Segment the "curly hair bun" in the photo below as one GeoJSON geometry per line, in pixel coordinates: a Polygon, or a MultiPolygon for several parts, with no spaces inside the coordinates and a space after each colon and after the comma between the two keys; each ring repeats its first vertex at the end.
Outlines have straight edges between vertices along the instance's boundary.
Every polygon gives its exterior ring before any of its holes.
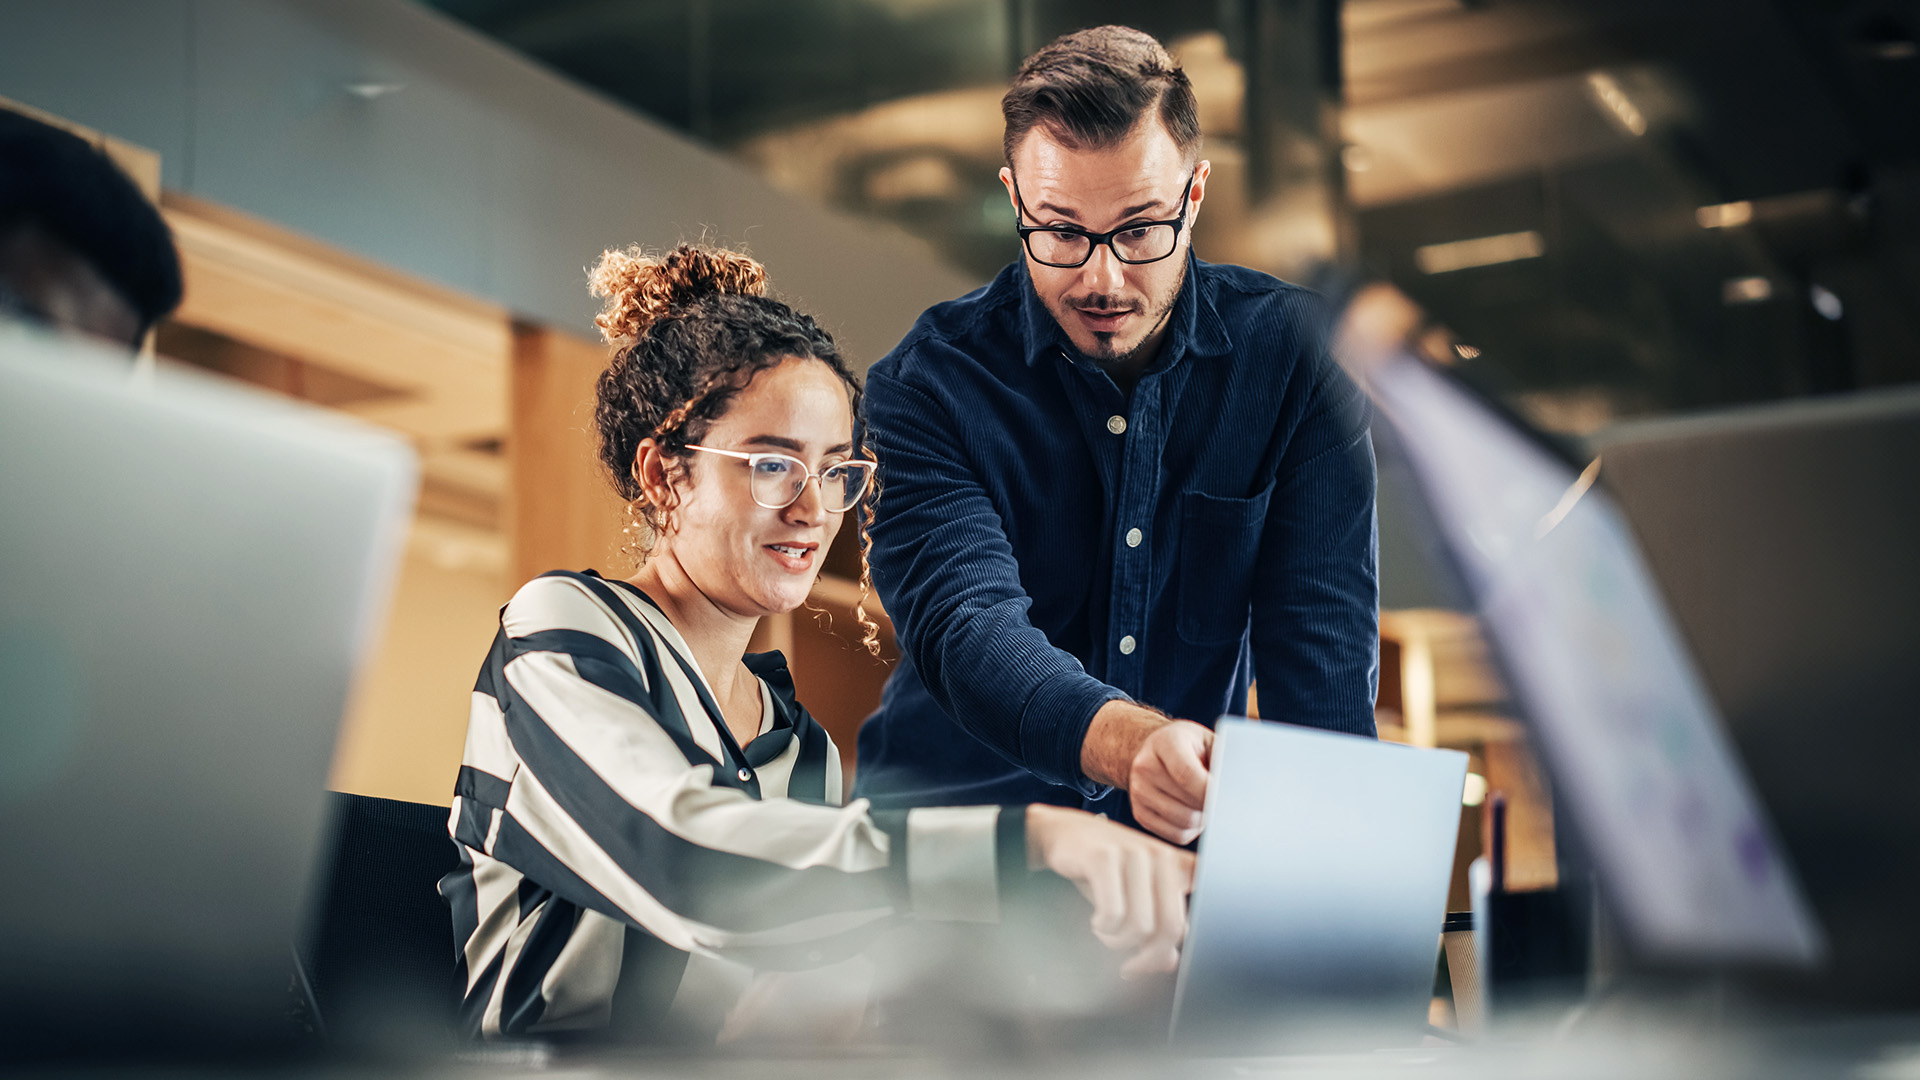
{"type": "Polygon", "coordinates": [[[660,257],[649,256],[637,246],[605,251],[589,275],[591,295],[608,298],[603,311],[594,320],[608,344],[631,343],[675,308],[716,294],[766,295],[766,271],[758,261],[738,252],[682,243],[660,257]]]}

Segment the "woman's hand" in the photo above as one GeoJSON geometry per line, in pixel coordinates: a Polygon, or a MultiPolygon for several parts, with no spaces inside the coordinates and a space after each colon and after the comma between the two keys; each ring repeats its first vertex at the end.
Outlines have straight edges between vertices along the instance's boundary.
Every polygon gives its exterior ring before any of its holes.
{"type": "Polygon", "coordinates": [[[1071,881],[1093,905],[1092,930],[1101,943],[1111,949],[1133,952],[1122,968],[1124,978],[1175,970],[1187,925],[1186,897],[1192,887],[1194,855],[1138,831],[1080,810],[1035,803],[1025,812],[1030,869],[1047,869],[1071,881]]]}

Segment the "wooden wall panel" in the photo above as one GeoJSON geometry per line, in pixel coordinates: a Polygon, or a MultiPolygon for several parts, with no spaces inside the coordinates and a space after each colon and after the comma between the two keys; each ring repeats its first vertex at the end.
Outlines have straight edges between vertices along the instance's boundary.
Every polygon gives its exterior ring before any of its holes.
{"type": "Polygon", "coordinates": [[[600,471],[593,418],[595,383],[608,358],[606,347],[544,327],[520,326],[514,331],[511,391],[511,425],[508,437],[510,571],[514,586],[550,569],[596,569],[607,577],[626,576],[633,568],[621,551],[625,508],[600,471]]]}
{"type": "Polygon", "coordinates": [[[447,806],[464,748],[473,684],[497,627],[496,611],[504,598],[505,549],[496,532],[423,516],[414,522],[386,626],[368,664],[357,676],[328,781],[333,790],[447,806]]]}
{"type": "Polygon", "coordinates": [[[404,431],[429,446],[498,437],[506,427],[511,336],[509,319],[501,309],[361,260],[278,227],[205,202],[169,193],[162,207],[180,249],[187,288],[175,320],[402,393],[344,408],[369,420],[404,431]]]}

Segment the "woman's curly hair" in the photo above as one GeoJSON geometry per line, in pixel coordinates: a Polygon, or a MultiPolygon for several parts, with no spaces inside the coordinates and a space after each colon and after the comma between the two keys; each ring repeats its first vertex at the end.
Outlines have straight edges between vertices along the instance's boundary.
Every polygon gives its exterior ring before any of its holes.
{"type": "MultiPolygon", "coordinates": [[[[643,439],[654,438],[672,476],[684,474],[689,443],[697,443],[755,376],[790,357],[815,359],[827,365],[845,384],[855,422],[855,455],[865,456],[861,389],[833,339],[814,319],[767,295],[766,271],[755,259],[733,251],[683,243],[656,257],[634,247],[605,251],[590,274],[591,293],[607,300],[595,322],[613,351],[609,365],[598,379],[595,415],[602,463],[614,488],[640,519],[634,554],[642,563],[662,529],[668,507],[651,503],[635,475],[636,454],[643,439]]],[[[872,588],[868,557],[877,484],[864,497],[858,524],[861,593],[855,611],[866,650],[878,656],[878,628],[863,605],[872,588]]]]}

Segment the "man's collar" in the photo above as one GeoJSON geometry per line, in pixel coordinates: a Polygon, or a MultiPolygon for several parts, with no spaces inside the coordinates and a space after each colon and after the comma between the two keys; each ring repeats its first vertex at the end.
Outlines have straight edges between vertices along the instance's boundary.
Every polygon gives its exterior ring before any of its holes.
{"type": "Polygon", "coordinates": [[[1042,355],[1063,351],[1068,355],[1073,355],[1074,349],[1064,330],[1036,295],[1026,263],[1026,256],[1022,254],[1016,258],[1014,269],[1014,286],[1019,292],[1025,360],[1030,367],[1037,363],[1042,355]]]}
{"type": "MultiPolygon", "coordinates": [[[[1162,370],[1189,354],[1204,356],[1224,355],[1232,349],[1230,337],[1214,303],[1213,289],[1200,281],[1203,264],[1188,252],[1187,272],[1169,320],[1168,333],[1150,370],[1162,370]]],[[[1020,291],[1023,340],[1027,365],[1032,366],[1045,354],[1063,351],[1068,357],[1079,355],[1064,329],[1036,296],[1023,255],[1015,264],[1015,285],[1020,291]]]]}

